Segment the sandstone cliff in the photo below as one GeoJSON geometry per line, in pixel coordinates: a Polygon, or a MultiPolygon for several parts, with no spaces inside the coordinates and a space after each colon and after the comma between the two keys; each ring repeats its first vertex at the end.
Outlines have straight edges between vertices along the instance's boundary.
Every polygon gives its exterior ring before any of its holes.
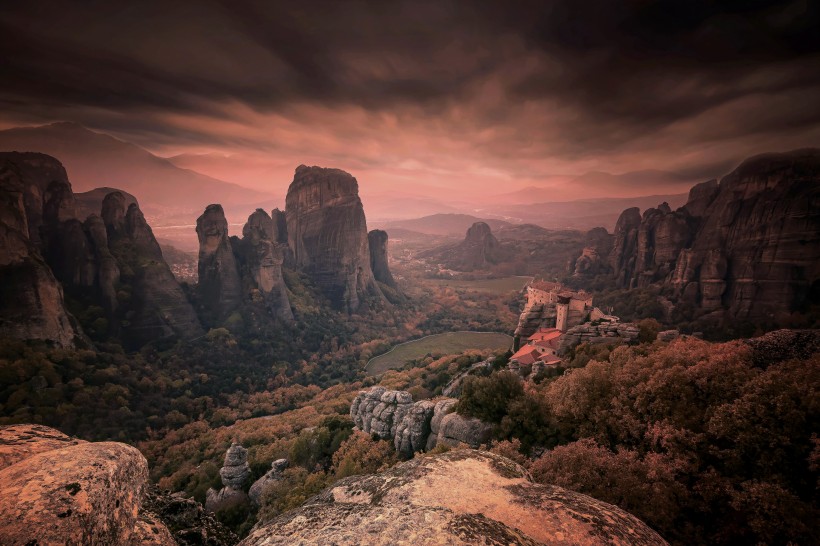
{"type": "Polygon", "coordinates": [[[390,271],[388,263],[388,233],[382,230],[373,230],[368,233],[368,239],[370,254],[370,265],[376,280],[392,288],[397,288],[396,283],[390,271]]]}
{"type": "MultiPolygon", "coordinates": [[[[24,339],[46,339],[61,345],[71,345],[76,338],[88,343],[76,322],[65,310],[63,292],[90,305],[100,305],[106,312],[106,321],[99,331],[88,331],[100,339],[118,335],[127,347],[135,348],[155,339],[171,336],[186,338],[202,334],[198,319],[163,258],[152,232],[133,197],[115,191],[106,195],[96,212],[86,217],[80,216],[88,210],[78,205],[64,170],[56,159],[40,154],[0,153],[0,227],[5,269],[3,290],[9,293],[2,301],[0,329],[12,336],[24,339]]],[[[98,196],[84,204],[98,201],[98,196]]]]}
{"type": "Polygon", "coordinates": [[[775,321],[820,301],[820,150],[810,149],[778,154],[766,154],[748,159],[718,182],[713,180],[692,187],[687,204],[674,212],[664,204],[639,216],[637,209],[624,210],[616,228],[614,247],[610,259],[619,287],[638,287],[661,283],[670,288],[675,301],[693,304],[704,312],[727,313],[731,318],[755,321],[775,321]]]}
{"type": "Polygon", "coordinates": [[[665,541],[641,521],[621,509],[595,499],[557,487],[533,483],[524,469],[507,459],[490,453],[471,450],[455,450],[440,455],[414,458],[381,474],[346,478],[308,501],[303,506],[257,526],[240,544],[244,546],[270,546],[280,544],[392,545],[397,544],[461,545],[491,544],[616,545],[620,546],[665,545],[665,541]]]}
{"type": "Polygon", "coordinates": [[[370,301],[382,302],[382,296],[371,270],[365,215],[358,193],[358,184],[355,178],[342,170],[302,166],[297,168],[286,198],[286,216],[289,247],[293,253],[295,266],[309,275],[322,293],[329,299],[334,307],[352,313],[370,301]]]}
{"type": "MultiPolygon", "coordinates": [[[[4,281],[0,285],[0,334],[20,339],[40,339],[47,340],[59,346],[70,347],[83,335],[78,324],[65,308],[63,289],[45,260],[40,247],[40,234],[49,185],[53,182],[69,185],[64,170],[57,160],[43,154],[23,153],[1,153],[0,158],[0,275],[4,281]]],[[[53,211],[54,216],[64,215],[65,211],[57,208],[53,211]]]]}
{"type": "Polygon", "coordinates": [[[260,301],[266,306],[270,314],[279,319],[289,321],[294,319],[282,271],[287,244],[278,241],[278,227],[275,220],[262,209],[257,209],[249,218],[243,229],[243,237],[238,248],[243,279],[243,285],[251,301],[260,301]]]}
{"type": "Polygon", "coordinates": [[[198,290],[203,305],[210,315],[210,321],[215,324],[224,319],[239,306],[242,300],[240,275],[228,233],[228,224],[221,205],[213,204],[207,207],[204,212],[197,220],[196,231],[199,239],[198,290]]]}

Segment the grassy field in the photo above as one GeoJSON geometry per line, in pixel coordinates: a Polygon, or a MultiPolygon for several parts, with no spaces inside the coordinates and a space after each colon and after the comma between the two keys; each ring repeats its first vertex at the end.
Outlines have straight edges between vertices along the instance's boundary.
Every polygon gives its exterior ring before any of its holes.
{"type": "Polygon", "coordinates": [[[366,365],[367,374],[375,375],[391,369],[402,368],[408,361],[424,357],[428,354],[453,354],[472,349],[506,349],[511,347],[513,339],[507,334],[492,332],[451,332],[429,336],[395,346],[388,352],[373,358],[366,365]]]}
{"type": "Polygon", "coordinates": [[[521,290],[533,278],[528,276],[510,276],[496,279],[466,280],[452,279],[426,279],[425,282],[429,282],[438,286],[446,286],[458,289],[462,289],[489,292],[495,294],[504,294],[508,292],[521,290]]]}

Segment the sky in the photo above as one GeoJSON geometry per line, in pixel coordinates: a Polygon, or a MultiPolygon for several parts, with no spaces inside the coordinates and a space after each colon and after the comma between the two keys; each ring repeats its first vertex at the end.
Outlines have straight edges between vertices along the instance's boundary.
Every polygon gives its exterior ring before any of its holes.
{"type": "MultiPolygon", "coordinates": [[[[342,167],[372,185],[396,192],[401,188],[496,193],[532,186],[551,186],[592,170],[616,173],[654,169],[677,173],[684,184],[724,174],[749,155],[820,145],[820,1],[662,1],[409,1],[247,2],[214,0],[68,3],[32,0],[5,4],[0,12],[0,129],[69,120],[134,143],[203,172],[258,189],[291,176],[296,164],[342,167]]],[[[582,184],[564,196],[580,198],[589,195],[582,184]]],[[[619,196],[628,187],[594,190],[619,196]]],[[[640,193],[671,189],[648,185],[640,193]]]]}

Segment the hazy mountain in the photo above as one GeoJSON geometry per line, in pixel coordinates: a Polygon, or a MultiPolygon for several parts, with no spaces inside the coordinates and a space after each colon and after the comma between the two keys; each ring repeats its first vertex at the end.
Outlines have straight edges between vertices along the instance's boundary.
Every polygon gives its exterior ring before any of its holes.
{"type": "Polygon", "coordinates": [[[481,218],[466,214],[459,214],[449,213],[447,214],[435,214],[414,219],[393,221],[381,224],[377,227],[387,230],[389,234],[395,228],[433,235],[458,235],[463,236],[472,225],[477,222],[484,222],[494,230],[511,224],[502,220],[481,218]]]}
{"type": "Polygon", "coordinates": [[[105,134],[92,131],[76,123],[62,122],[37,127],[17,128],[0,131],[0,151],[32,151],[45,153],[56,158],[65,166],[75,191],[80,192],[103,186],[113,186],[135,195],[148,216],[158,225],[191,217],[192,212],[200,213],[204,206],[215,201],[228,205],[252,204],[270,199],[270,195],[185,169],[178,167],[168,160],[157,156],[140,147],[105,134]]]}
{"type": "Polygon", "coordinates": [[[500,217],[512,223],[531,223],[550,229],[573,229],[586,230],[596,227],[603,227],[612,232],[620,214],[625,208],[636,207],[642,210],[667,202],[673,210],[686,204],[687,193],[667,195],[656,195],[622,198],[605,198],[558,202],[537,202],[515,205],[508,205],[480,211],[490,217],[500,217]]]}
{"type": "Polygon", "coordinates": [[[494,196],[493,201],[498,204],[513,204],[559,202],[568,202],[581,191],[598,199],[610,198],[614,195],[633,197],[657,193],[659,188],[667,190],[667,193],[685,193],[693,185],[701,180],[671,172],[656,170],[644,170],[618,174],[596,171],[591,171],[579,176],[551,177],[545,186],[530,186],[516,191],[494,196]]]}

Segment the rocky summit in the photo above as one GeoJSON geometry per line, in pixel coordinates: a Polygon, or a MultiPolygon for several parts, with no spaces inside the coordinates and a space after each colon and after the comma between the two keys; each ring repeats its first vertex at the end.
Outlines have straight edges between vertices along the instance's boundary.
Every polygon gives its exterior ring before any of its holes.
{"type": "Polygon", "coordinates": [[[303,506],[256,527],[240,544],[244,546],[267,546],[291,544],[382,545],[407,544],[445,545],[613,545],[623,546],[662,545],[667,544],[659,535],[635,517],[612,505],[557,487],[533,483],[524,469],[506,458],[486,452],[470,450],[455,450],[440,455],[419,457],[379,474],[346,478],[308,501],[303,506]]]}
{"type": "Polygon", "coordinates": [[[365,215],[358,193],[358,184],[355,178],[342,170],[300,165],[296,170],[293,181],[289,187],[286,199],[286,216],[289,247],[293,253],[295,266],[307,274],[335,308],[355,313],[369,301],[382,301],[382,296],[371,268],[365,215]]]}

